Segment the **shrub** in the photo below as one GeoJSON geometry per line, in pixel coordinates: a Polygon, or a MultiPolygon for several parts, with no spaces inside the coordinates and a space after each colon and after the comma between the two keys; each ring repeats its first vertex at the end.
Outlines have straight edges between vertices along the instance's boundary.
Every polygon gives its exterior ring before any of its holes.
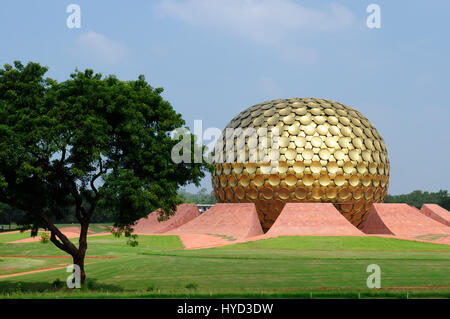
{"type": "Polygon", "coordinates": [[[131,245],[129,246],[134,247],[138,245],[140,243],[137,241],[137,237],[139,237],[135,234],[131,235],[130,235],[128,240],[127,241],[127,245],[131,245]]]}
{"type": "Polygon", "coordinates": [[[50,234],[46,232],[45,232],[41,234],[41,237],[40,242],[44,244],[49,242],[50,240],[50,234]]]}
{"type": "Polygon", "coordinates": [[[198,284],[196,283],[190,283],[186,284],[185,288],[188,289],[196,289],[198,288],[198,284]]]}
{"type": "Polygon", "coordinates": [[[22,294],[23,286],[22,282],[19,282],[16,287],[16,294],[22,294]]]}
{"type": "Polygon", "coordinates": [[[59,289],[63,287],[63,282],[58,278],[52,282],[52,285],[55,290],[59,289]]]}
{"type": "Polygon", "coordinates": [[[87,283],[87,288],[90,290],[94,290],[95,286],[94,285],[94,281],[92,280],[88,280],[87,283]]]}

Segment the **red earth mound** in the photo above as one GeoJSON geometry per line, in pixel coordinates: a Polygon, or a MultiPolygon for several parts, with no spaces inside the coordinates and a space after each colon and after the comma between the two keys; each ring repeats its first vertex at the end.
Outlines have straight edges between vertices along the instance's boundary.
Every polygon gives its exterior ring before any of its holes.
{"type": "Polygon", "coordinates": [[[445,225],[450,227],[450,212],[444,208],[436,204],[424,204],[421,208],[420,213],[421,213],[445,225]]]}
{"type": "Polygon", "coordinates": [[[287,203],[273,225],[267,233],[267,236],[362,236],[364,234],[354,226],[330,203],[287,203]]]}
{"type": "Polygon", "coordinates": [[[183,225],[188,222],[200,215],[200,212],[195,204],[181,204],[177,206],[175,214],[171,216],[168,220],[158,221],[159,216],[159,210],[151,213],[145,218],[141,218],[136,224],[133,228],[135,233],[142,234],[153,234],[164,233],[183,225]]]}
{"type": "Polygon", "coordinates": [[[420,213],[419,210],[406,204],[398,204],[394,203],[390,204],[381,203],[377,203],[372,205],[365,225],[362,229],[364,233],[371,234],[387,234],[399,236],[407,236],[412,237],[422,235],[437,234],[450,235],[450,228],[420,213]]]}
{"type": "Polygon", "coordinates": [[[215,205],[207,211],[191,221],[167,233],[168,234],[209,234],[230,236],[234,238],[243,238],[255,236],[264,234],[263,233],[254,203],[220,203],[215,205]]]}

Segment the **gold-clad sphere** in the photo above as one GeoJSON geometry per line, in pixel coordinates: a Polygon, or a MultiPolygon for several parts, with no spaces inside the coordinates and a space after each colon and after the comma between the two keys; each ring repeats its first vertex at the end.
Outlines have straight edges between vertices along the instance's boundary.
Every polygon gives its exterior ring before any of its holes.
{"type": "Polygon", "coordinates": [[[367,214],[372,203],[383,202],[386,195],[389,182],[389,161],[386,146],[382,137],[368,119],[351,107],[332,101],[314,98],[292,98],[267,101],[248,108],[235,117],[226,127],[215,152],[226,154],[223,161],[217,161],[212,180],[215,196],[219,202],[251,202],[255,203],[263,229],[268,231],[287,202],[331,202],[355,226],[362,228],[367,218],[367,214]],[[255,161],[254,154],[259,144],[267,142],[273,128],[277,128],[278,140],[274,145],[268,144],[267,152],[259,161],[255,161]],[[224,137],[226,129],[240,129],[244,132],[249,129],[257,133],[243,138],[232,138],[231,146],[224,137]],[[267,130],[268,136],[262,135],[263,129],[267,130]],[[230,147],[233,151],[230,157],[230,147]]]}

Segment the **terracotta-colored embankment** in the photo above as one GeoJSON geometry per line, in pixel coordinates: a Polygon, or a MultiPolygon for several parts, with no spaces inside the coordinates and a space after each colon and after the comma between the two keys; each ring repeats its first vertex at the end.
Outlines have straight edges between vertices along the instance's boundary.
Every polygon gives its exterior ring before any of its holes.
{"type": "Polygon", "coordinates": [[[450,212],[444,208],[436,204],[424,204],[421,208],[420,213],[421,213],[433,219],[434,220],[443,224],[450,227],[450,212]]]}
{"type": "Polygon", "coordinates": [[[364,233],[371,234],[388,234],[398,236],[417,237],[415,236],[435,234],[450,235],[450,227],[446,226],[419,212],[419,210],[414,207],[404,204],[391,203],[387,204],[383,203],[377,203],[372,205],[365,225],[362,229],[364,233]]]}
{"type": "Polygon", "coordinates": [[[151,213],[145,218],[141,218],[136,224],[133,228],[135,233],[140,234],[153,234],[164,233],[174,229],[181,226],[199,216],[200,212],[195,204],[181,204],[177,206],[176,213],[168,219],[163,221],[158,221],[159,216],[160,218],[159,210],[151,213]]]}
{"type": "Polygon", "coordinates": [[[362,236],[364,234],[354,226],[330,203],[287,203],[273,225],[266,234],[268,237],[279,236],[362,236]]]}
{"type": "Polygon", "coordinates": [[[234,238],[245,238],[255,236],[262,235],[263,233],[256,210],[254,203],[220,203],[213,206],[207,211],[191,221],[173,230],[166,233],[167,234],[209,234],[230,236],[234,238]]]}

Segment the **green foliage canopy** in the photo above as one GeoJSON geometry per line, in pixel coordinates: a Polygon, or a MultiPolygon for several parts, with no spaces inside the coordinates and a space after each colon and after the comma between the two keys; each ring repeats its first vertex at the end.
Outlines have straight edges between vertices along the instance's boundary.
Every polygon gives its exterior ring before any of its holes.
{"type": "MultiPolygon", "coordinates": [[[[35,233],[40,226],[51,230],[51,240],[60,248],[74,256],[84,257],[85,239],[88,225],[97,206],[107,209],[117,227],[126,227],[155,209],[162,208],[168,215],[173,212],[178,201],[177,192],[178,188],[189,183],[198,184],[208,166],[202,163],[174,163],[171,159],[171,148],[180,141],[171,137],[172,131],[185,125],[181,115],[175,112],[170,104],[161,97],[163,89],[151,87],[142,75],[136,81],[121,81],[113,76],[103,77],[91,70],[75,71],[68,80],[59,83],[49,78],[44,78],[47,68],[31,62],[25,65],[15,61],[14,66],[6,65],[0,71],[0,201],[26,212],[25,223],[32,225],[35,233]],[[63,218],[68,212],[70,206],[81,226],[80,245],[76,248],[51,222],[63,218]]],[[[193,137],[191,137],[193,147],[198,147],[193,137]]]]}

